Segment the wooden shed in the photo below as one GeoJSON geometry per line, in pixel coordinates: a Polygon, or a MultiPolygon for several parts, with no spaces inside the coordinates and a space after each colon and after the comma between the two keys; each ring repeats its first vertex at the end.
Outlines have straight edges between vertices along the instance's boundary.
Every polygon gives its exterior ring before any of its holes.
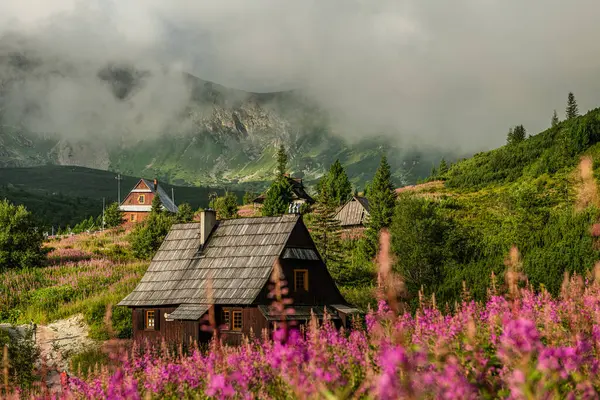
{"type": "Polygon", "coordinates": [[[354,196],[339,209],[335,217],[340,222],[340,226],[344,229],[360,228],[366,226],[370,213],[369,203],[367,197],[354,196]]]}
{"type": "Polygon", "coordinates": [[[311,312],[322,317],[325,310],[340,325],[343,321],[336,307],[348,307],[330,275],[300,215],[288,214],[277,217],[245,218],[217,221],[213,210],[202,211],[200,223],[176,224],[168,234],[139,284],[119,305],[131,307],[133,316],[134,339],[164,339],[169,342],[208,341],[211,335],[203,329],[207,314],[211,313],[220,327],[223,339],[229,343],[239,343],[244,334],[260,335],[262,329],[272,329],[278,316],[271,311],[270,281],[275,265],[286,279],[295,314],[286,318],[302,322],[310,319],[311,312]]]}

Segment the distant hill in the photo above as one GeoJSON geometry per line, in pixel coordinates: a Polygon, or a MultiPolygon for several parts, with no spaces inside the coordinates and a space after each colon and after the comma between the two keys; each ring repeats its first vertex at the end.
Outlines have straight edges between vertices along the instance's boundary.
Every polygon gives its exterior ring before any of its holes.
{"type": "MultiPolygon", "coordinates": [[[[23,204],[39,218],[45,226],[62,226],[73,225],[87,217],[100,215],[102,211],[102,198],[108,204],[117,200],[118,192],[118,184],[115,173],[81,167],[65,166],[50,166],[39,167],[5,168],[0,170],[0,198],[6,198],[17,204],[23,204]]],[[[177,204],[188,203],[195,209],[208,206],[209,194],[215,192],[221,195],[225,190],[206,187],[190,187],[174,186],[164,182],[159,182],[170,195],[174,188],[175,200],[177,204]]],[[[122,200],[140,178],[129,176],[122,176],[121,185],[122,200]]],[[[240,201],[244,193],[235,192],[240,201]]],[[[151,176],[144,177],[152,179],[151,176]]]]}

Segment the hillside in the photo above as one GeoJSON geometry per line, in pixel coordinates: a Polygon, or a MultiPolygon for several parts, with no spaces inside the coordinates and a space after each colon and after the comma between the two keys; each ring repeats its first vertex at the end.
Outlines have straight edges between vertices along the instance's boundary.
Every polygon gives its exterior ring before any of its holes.
{"type": "Polygon", "coordinates": [[[271,178],[275,167],[273,155],[281,142],[290,154],[290,167],[292,172],[310,182],[319,178],[337,157],[345,165],[354,184],[362,188],[375,171],[381,153],[385,148],[395,173],[394,178],[399,186],[426,176],[432,164],[443,156],[455,159],[455,154],[415,146],[375,132],[363,132],[358,140],[347,140],[342,121],[334,120],[317,105],[297,91],[270,93],[250,93],[227,88],[189,75],[169,75],[165,87],[180,88],[186,100],[172,106],[171,114],[158,116],[163,110],[151,103],[139,105],[149,93],[143,91],[151,85],[155,72],[136,69],[130,66],[109,65],[98,71],[89,71],[94,86],[105,103],[99,104],[112,110],[108,115],[104,109],[86,110],[89,114],[68,115],[53,109],[41,99],[31,98],[27,104],[11,104],[10,100],[22,83],[59,80],[59,84],[79,79],[67,64],[54,60],[41,59],[31,54],[0,55],[0,68],[9,78],[0,77],[0,167],[19,167],[49,165],[71,165],[114,171],[133,176],[154,176],[177,185],[227,185],[231,187],[263,189],[271,178]]]}
{"type": "MultiPolygon", "coordinates": [[[[72,226],[90,216],[96,216],[102,213],[102,199],[105,198],[106,204],[117,201],[118,191],[118,182],[114,173],[105,171],[73,166],[49,166],[38,167],[6,168],[0,170],[0,198],[6,198],[16,204],[23,204],[37,216],[47,227],[72,226]]],[[[222,194],[224,190],[205,187],[175,186],[165,182],[160,182],[169,195],[173,187],[175,199],[178,204],[188,203],[195,209],[208,206],[209,194],[214,192],[222,194]]],[[[121,197],[122,200],[140,178],[123,175],[121,182],[121,197]]],[[[234,192],[241,201],[243,192],[234,192]]]]}
{"type": "Polygon", "coordinates": [[[535,289],[545,288],[555,295],[559,292],[564,273],[587,274],[600,258],[597,223],[600,217],[600,204],[597,190],[600,161],[600,108],[585,115],[563,122],[552,128],[517,143],[479,154],[452,165],[446,173],[428,178],[432,182],[399,191],[400,199],[392,229],[398,235],[394,245],[400,262],[397,267],[405,273],[414,295],[422,284],[427,293],[435,292],[438,300],[454,302],[463,288],[463,280],[471,296],[484,299],[490,287],[493,271],[497,288],[503,287],[508,255],[513,245],[519,250],[518,269],[535,289]],[[414,271],[420,268],[422,274],[415,278],[414,271]],[[407,261],[408,254],[419,259],[407,261]],[[413,235],[418,235],[418,242],[412,242],[413,235]],[[420,224],[426,221],[431,230],[420,224]]]}

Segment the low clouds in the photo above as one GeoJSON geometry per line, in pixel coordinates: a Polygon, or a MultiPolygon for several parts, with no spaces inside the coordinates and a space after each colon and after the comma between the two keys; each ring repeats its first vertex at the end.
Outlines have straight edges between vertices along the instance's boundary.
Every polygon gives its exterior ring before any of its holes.
{"type": "Polygon", "coordinates": [[[51,79],[28,76],[18,92],[12,91],[10,106],[23,111],[34,98],[40,106],[32,120],[35,127],[51,127],[75,135],[86,135],[93,130],[111,131],[123,126],[140,129],[139,120],[147,121],[142,131],[159,130],[177,116],[177,112],[188,96],[178,74],[183,70],[205,79],[245,90],[264,91],[300,88],[335,115],[337,133],[353,137],[384,132],[397,136],[399,142],[422,143],[473,151],[502,145],[509,126],[522,123],[533,134],[547,128],[554,108],[562,115],[568,91],[574,91],[583,112],[600,104],[600,25],[595,21],[600,11],[598,0],[548,0],[541,2],[530,0],[377,0],[314,0],[292,1],[270,0],[200,0],[192,2],[184,0],[97,0],[82,2],[75,0],[5,0],[0,3],[0,50],[15,46],[53,61],[48,68],[65,65],[66,71],[51,79]],[[133,63],[140,68],[155,71],[142,90],[129,99],[126,107],[116,103],[97,76],[97,70],[110,62],[133,63]]]}

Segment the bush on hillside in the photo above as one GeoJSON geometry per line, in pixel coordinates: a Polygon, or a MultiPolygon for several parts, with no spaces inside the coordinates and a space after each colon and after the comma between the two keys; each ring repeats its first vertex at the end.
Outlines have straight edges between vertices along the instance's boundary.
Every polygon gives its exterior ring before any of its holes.
{"type": "Polygon", "coordinates": [[[119,208],[119,203],[115,202],[109,205],[106,209],[104,214],[105,220],[105,228],[113,228],[118,226],[123,223],[123,214],[119,208]]]}
{"type": "Polygon", "coordinates": [[[211,208],[215,210],[219,219],[229,219],[238,217],[237,210],[238,212],[237,197],[232,192],[228,192],[224,195],[226,196],[218,197],[210,203],[211,208]]]}
{"type": "Polygon", "coordinates": [[[16,206],[10,203],[6,199],[0,202],[0,270],[4,269],[32,267],[41,265],[45,259],[45,252],[42,247],[44,237],[42,231],[38,227],[36,222],[24,206],[16,206]]]}
{"type": "Polygon", "coordinates": [[[8,373],[9,383],[24,388],[30,388],[38,378],[34,373],[35,365],[40,353],[39,349],[35,343],[32,329],[26,329],[20,332],[14,331],[10,332],[0,329],[0,355],[3,350],[5,345],[8,347],[8,354],[9,368],[8,373]]]}
{"type": "Polygon", "coordinates": [[[288,180],[284,178],[277,178],[272,184],[267,191],[265,200],[261,211],[263,216],[277,216],[286,213],[291,202],[292,198],[292,188],[288,180]]]}
{"type": "Polygon", "coordinates": [[[178,210],[176,216],[177,222],[179,223],[183,223],[192,222],[194,217],[194,212],[191,206],[187,203],[183,203],[178,206],[178,210]]]}
{"type": "Polygon", "coordinates": [[[129,235],[129,240],[134,256],[139,259],[151,259],[159,248],[171,227],[176,221],[174,217],[168,213],[161,212],[159,213],[151,213],[148,218],[141,223],[137,225],[129,235]]]}

